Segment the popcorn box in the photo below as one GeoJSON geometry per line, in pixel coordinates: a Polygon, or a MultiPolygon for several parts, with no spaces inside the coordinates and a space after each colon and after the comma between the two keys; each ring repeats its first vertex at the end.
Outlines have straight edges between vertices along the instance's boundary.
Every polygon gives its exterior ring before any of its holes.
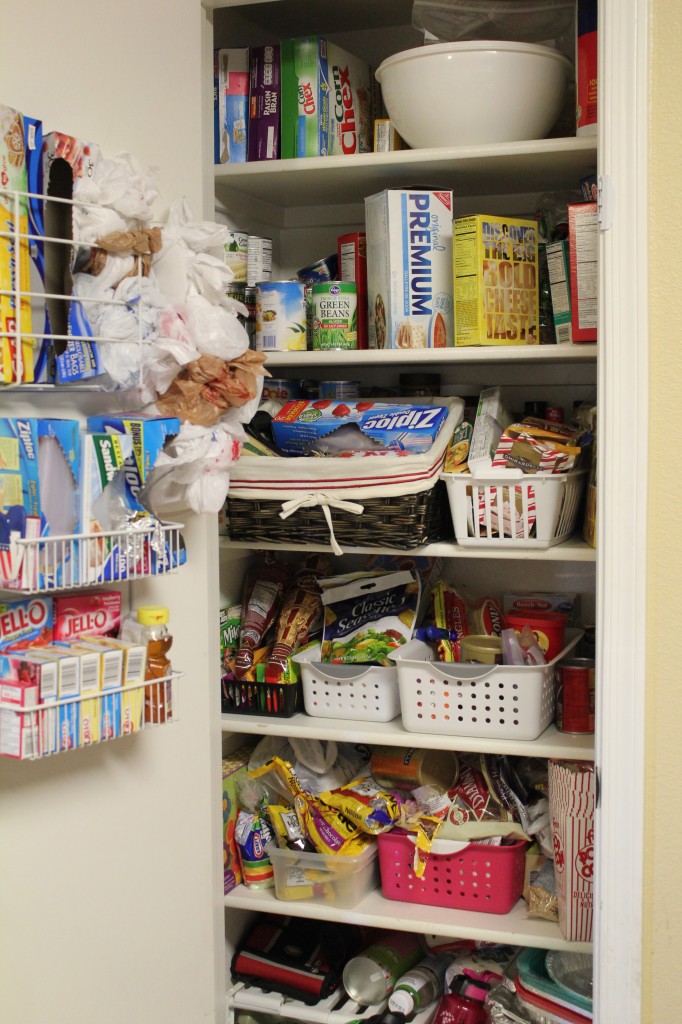
{"type": "Polygon", "coordinates": [[[570,283],[572,337],[573,342],[597,342],[598,312],[598,261],[599,239],[598,204],[595,202],[568,204],[570,283]]]}
{"type": "Polygon", "coordinates": [[[535,221],[477,215],[455,219],[453,243],[455,308],[454,313],[455,346],[527,345],[539,343],[539,300],[537,226],[535,221]]]}
{"type": "Polygon", "coordinates": [[[549,760],[549,808],[552,831],[560,929],[566,940],[591,941],[593,921],[595,774],[592,763],[549,760]]]}
{"type": "Polygon", "coordinates": [[[248,764],[252,751],[251,747],[240,747],[222,760],[222,794],[223,828],[224,884],[225,895],[242,882],[242,873],[235,836],[235,828],[239,810],[238,789],[238,782],[246,777],[248,764]]]}
{"type": "Polygon", "coordinates": [[[369,348],[384,349],[442,348],[453,344],[452,196],[450,191],[406,190],[394,189],[365,198],[369,319],[369,348]]]}
{"type": "Polygon", "coordinates": [[[30,256],[28,239],[28,202],[25,195],[15,196],[28,191],[24,121],[21,113],[12,108],[0,105],[0,190],[0,221],[3,231],[10,233],[8,237],[0,238],[0,290],[10,293],[0,295],[0,382],[33,382],[33,343],[28,337],[32,329],[30,299],[20,296],[18,304],[15,293],[17,288],[26,293],[30,286],[30,256]],[[17,350],[15,332],[18,328],[23,336],[20,353],[17,350]],[[22,365],[20,372],[17,366],[20,357],[22,365]],[[19,231],[19,240],[13,234],[19,231]]]}

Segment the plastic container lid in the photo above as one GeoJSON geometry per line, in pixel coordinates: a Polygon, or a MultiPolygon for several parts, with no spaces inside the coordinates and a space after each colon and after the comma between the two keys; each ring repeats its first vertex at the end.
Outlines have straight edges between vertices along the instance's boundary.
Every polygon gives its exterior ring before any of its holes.
{"type": "Polygon", "coordinates": [[[413,997],[409,992],[404,989],[395,989],[389,999],[389,1007],[390,1013],[382,1019],[382,1024],[385,1024],[387,1017],[396,1016],[398,1021],[404,1021],[415,1009],[415,1002],[413,997]]]}
{"type": "Polygon", "coordinates": [[[472,634],[461,637],[460,642],[463,662],[470,661],[475,661],[485,664],[500,664],[502,660],[502,641],[501,637],[482,634],[478,635],[472,634]]]}
{"type": "Polygon", "coordinates": [[[146,625],[165,624],[169,622],[169,608],[162,606],[142,606],[137,608],[137,618],[139,624],[146,625]]]}

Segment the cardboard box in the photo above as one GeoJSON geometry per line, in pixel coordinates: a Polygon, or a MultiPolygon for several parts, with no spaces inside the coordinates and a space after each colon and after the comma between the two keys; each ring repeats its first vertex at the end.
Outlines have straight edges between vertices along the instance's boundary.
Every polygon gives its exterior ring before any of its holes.
{"type": "Polygon", "coordinates": [[[214,51],[214,134],[214,162],[220,164],[245,162],[247,158],[247,140],[249,77],[249,52],[247,48],[224,49],[214,51]]]}
{"type": "Polygon", "coordinates": [[[537,227],[535,221],[479,215],[455,219],[454,225],[453,253],[454,263],[455,346],[527,345],[539,343],[539,304],[537,227]]]}
{"type": "Polygon", "coordinates": [[[51,642],[53,635],[53,601],[51,597],[26,598],[14,601],[0,601],[0,651],[5,651],[9,648],[13,648],[13,652],[39,646],[51,642]]]}
{"type": "Polygon", "coordinates": [[[30,284],[30,263],[29,244],[26,236],[28,232],[28,203],[25,196],[19,197],[15,206],[14,192],[25,194],[28,190],[24,121],[21,113],[10,107],[0,106],[0,187],[9,191],[0,192],[0,221],[3,231],[11,232],[10,237],[0,238],[0,290],[11,293],[0,295],[0,331],[11,336],[0,338],[0,381],[5,383],[21,381],[33,382],[33,345],[31,340],[22,340],[20,351],[17,350],[15,338],[10,335],[18,329],[26,339],[32,329],[30,299],[20,296],[18,306],[14,291],[28,292],[30,284]],[[18,241],[11,233],[19,234],[18,241]],[[20,360],[22,364],[21,370],[17,365],[20,360]]]}
{"type": "Polygon", "coordinates": [[[452,202],[452,193],[448,191],[408,190],[394,189],[376,194],[365,199],[369,317],[369,347],[383,349],[441,348],[453,344],[452,202]]]}
{"type": "Polygon", "coordinates": [[[271,160],[280,158],[281,67],[279,44],[251,48],[249,60],[249,119],[247,135],[247,152],[249,161],[271,160]]]}
{"type": "Polygon", "coordinates": [[[54,596],[54,623],[53,628],[55,640],[70,641],[86,634],[90,638],[95,635],[102,636],[117,635],[121,620],[121,593],[117,591],[91,591],[91,592],[54,596]]]}
{"type": "Polygon", "coordinates": [[[357,341],[359,349],[367,349],[369,334],[368,313],[367,245],[366,232],[354,232],[339,237],[337,241],[339,276],[341,281],[355,283],[357,298],[357,341]]]}
{"type": "Polygon", "coordinates": [[[147,651],[146,644],[128,642],[104,636],[86,638],[93,644],[100,644],[103,648],[116,649],[122,653],[122,687],[134,687],[121,692],[121,733],[126,735],[139,731],[142,725],[145,692],[143,686],[137,685],[145,681],[146,655],[147,651]]]}
{"type": "Polygon", "coordinates": [[[222,760],[222,797],[223,831],[224,887],[224,894],[228,893],[243,881],[238,851],[234,835],[239,810],[238,785],[241,780],[246,778],[248,763],[253,749],[244,745],[222,760]]]}
{"type": "Polygon", "coordinates": [[[537,593],[527,592],[507,594],[503,595],[503,610],[505,614],[532,611],[560,611],[568,615],[568,625],[579,627],[581,623],[581,593],[537,593]]]}
{"type": "Polygon", "coordinates": [[[557,344],[572,343],[572,318],[570,284],[570,266],[568,240],[564,240],[546,244],[545,248],[550,286],[555,335],[557,344]]]}
{"type": "Polygon", "coordinates": [[[594,885],[594,832],[595,780],[594,766],[586,762],[550,761],[548,778],[549,808],[552,831],[560,929],[566,939],[588,942],[592,941],[594,885]]]}
{"type": "Polygon", "coordinates": [[[32,294],[30,299],[32,331],[36,337],[33,343],[33,380],[38,383],[53,383],[55,378],[54,352],[50,339],[40,336],[49,334],[49,323],[45,297],[45,244],[42,239],[44,235],[44,189],[42,150],[43,138],[42,121],[23,114],[27,181],[29,196],[27,204],[29,233],[35,237],[29,243],[29,289],[32,294]]]}
{"type": "Polygon", "coordinates": [[[593,342],[597,341],[598,315],[598,262],[599,240],[598,206],[596,202],[568,204],[570,279],[571,309],[572,321],[572,341],[577,342],[593,342]]]}
{"type": "Polygon", "coordinates": [[[374,152],[389,152],[402,150],[408,148],[404,141],[397,131],[392,121],[388,117],[374,120],[374,152]]]}
{"type": "Polygon", "coordinates": [[[106,536],[107,531],[111,532],[111,525],[105,517],[100,517],[97,512],[97,502],[102,503],[105,490],[125,468],[126,461],[133,452],[132,438],[125,434],[88,434],[82,435],[81,516],[81,529],[84,534],[106,534],[100,538],[92,538],[81,542],[79,574],[81,583],[94,583],[125,578],[127,574],[128,557],[126,549],[121,550],[116,537],[106,536]]]}
{"type": "Polygon", "coordinates": [[[1,680],[0,685],[0,755],[21,759],[40,756],[39,712],[21,711],[19,709],[35,707],[38,703],[38,688],[35,683],[25,680],[1,680]]]}
{"type": "Polygon", "coordinates": [[[127,435],[132,443],[132,448],[125,458],[124,466],[126,499],[128,506],[135,512],[150,515],[149,511],[139,498],[166,440],[180,432],[180,420],[176,417],[119,416],[118,416],[96,416],[87,418],[87,432],[96,435],[127,435]]]}
{"type": "Polygon", "coordinates": [[[58,666],[53,660],[30,649],[21,655],[9,654],[0,656],[0,676],[5,678],[28,679],[38,687],[38,699],[41,709],[38,713],[39,745],[41,756],[55,753],[58,748],[58,720],[56,703],[58,692],[58,666]]]}

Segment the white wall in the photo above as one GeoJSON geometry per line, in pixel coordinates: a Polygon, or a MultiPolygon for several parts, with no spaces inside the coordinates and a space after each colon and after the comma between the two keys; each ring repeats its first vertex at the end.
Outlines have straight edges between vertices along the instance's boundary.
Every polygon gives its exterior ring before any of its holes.
{"type": "MultiPolygon", "coordinates": [[[[219,759],[217,667],[209,654],[216,648],[217,561],[214,523],[205,518],[189,521],[185,532],[191,565],[167,583],[156,583],[144,596],[169,603],[174,631],[173,664],[183,670],[181,720],[175,725],[36,764],[0,761],[0,1021],[4,1024],[76,1024],[90,1020],[99,1024],[193,1024],[220,1019],[222,981],[221,861],[219,819],[219,759]]],[[[2,0],[0,39],[0,102],[43,119],[46,130],[57,129],[100,144],[108,156],[127,149],[148,166],[157,166],[164,207],[183,193],[201,215],[203,134],[201,60],[203,18],[198,0],[117,0],[116,4],[81,0],[2,0]]],[[[3,415],[17,407],[0,392],[3,415]]],[[[47,413],[49,399],[38,396],[34,408],[47,413]]]]}

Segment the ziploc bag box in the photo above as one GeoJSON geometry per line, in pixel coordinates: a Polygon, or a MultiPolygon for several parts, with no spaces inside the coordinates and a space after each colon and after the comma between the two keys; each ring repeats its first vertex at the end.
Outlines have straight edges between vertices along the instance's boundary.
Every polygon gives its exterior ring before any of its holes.
{"type": "Polygon", "coordinates": [[[452,193],[448,191],[408,190],[394,189],[365,198],[369,319],[369,348],[384,349],[440,348],[453,345],[452,193]]]}
{"type": "Polygon", "coordinates": [[[537,225],[535,221],[486,215],[476,215],[456,219],[454,223],[453,251],[454,255],[455,346],[471,346],[526,345],[539,343],[539,299],[537,225]]]}
{"type": "Polygon", "coordinates": [[[273,435],[277,446],[287,454],[303,455],[312,453],[333,455],[348,451],[379,452],[402,452],[422,453],[429,450],[448,414],[448,409],[442,406],[395,405],[365,401],[334,402],[330,400],[300,401],[288,402],[272,420],[273,435]]]}
{"type": "Polygon", "coordinates": [[[0,379],[4,383],[33,381],[33,343],[28,337],[32,329],[30,299],[21,295],[17,306],[16,291],[28,292],[30,282],[30,265],[29,244],[26,236],[28,232],[28,203],[25,195],[17,197],[14,193],[27,193],[28,187],[23,114],[12,108],[0,105],[0,190],[0,222],[3,232],[8,232],[8,237],[0,237],[0,291],[7,294],[0,294],[0,379]],[[20,353],[17,352],[15,332],[18,328],[23,337],[20,353]],[[17,363],[20,355],[23,370],[17,374],[17,363]],[[18,241],[13,235],[17,230],[20,236],[18,241]]]}
{"type": "Polygon", "coordinates": [[[140,495],[155,464],[157,458],[168,438],[177,434],[180,429],[180,421],[177,417],[157,418],[138,416],[104,416],[88,417],[87,429],[90,434],[128,435],[132,443],[132,451],[125,457],[124,472],[126,499],[130,507],[149,516],[149,511],[140,500],[140,495]]]}
{"type": "Polygon", "coordinates": [[[81,531],[85,534],[104,534],[81,542],[81,553],[79,571],[81,583],[92,583],[125,578],[128,570],[128,554],[119,544],[116,537],[105,535],[116,529],[112,509],[120,509],[120,505],[125,502],[124,465],[126,458],[131,455],[133,448],[132,438],[124,434],[83,434],[82,439],[81,513],[81,531]]]}

